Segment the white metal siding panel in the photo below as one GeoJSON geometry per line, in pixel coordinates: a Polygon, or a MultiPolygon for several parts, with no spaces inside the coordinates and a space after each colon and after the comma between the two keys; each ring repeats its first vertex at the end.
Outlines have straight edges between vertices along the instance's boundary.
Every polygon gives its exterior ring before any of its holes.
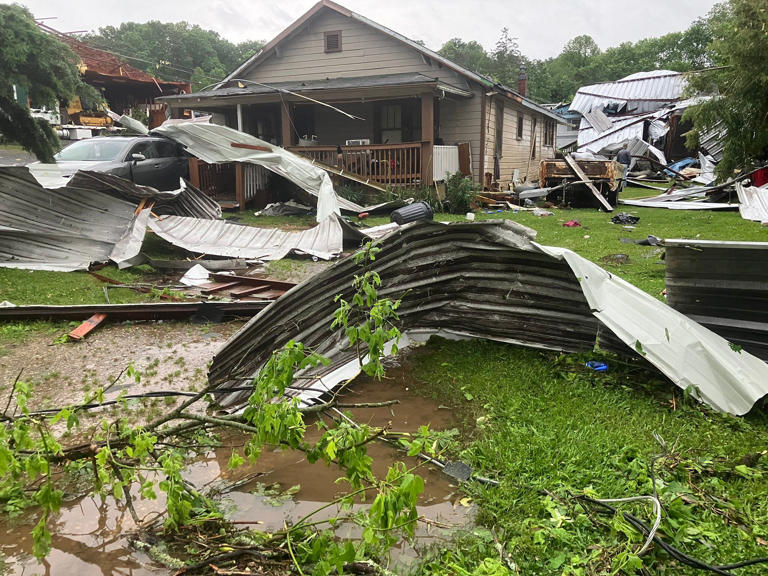
{"type": "Polygon", "coordinates": [[[457,146],[433,146],[433,180],[438,181],[445,180],[449,176],[454,174],[459,171],[459,155],[457,146]]]}

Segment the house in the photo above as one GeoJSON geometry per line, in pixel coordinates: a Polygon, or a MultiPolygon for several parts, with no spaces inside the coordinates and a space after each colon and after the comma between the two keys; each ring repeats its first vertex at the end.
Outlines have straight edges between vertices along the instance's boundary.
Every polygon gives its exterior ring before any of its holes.
{"type": "MultiPolygon", "coordinates": [[[[190,93],[191,87],[190,82],[167,81],[159,80],[150,74],[132,66],[114,54],[94,47],[68,34],[62,33],[38,21],[38,26],[70,47],[80,59],[79,68],[84,82],[99,90],[110,109],[118,114],[131,115],[131,108],[142,108],[147,111],[150,127],[160,125],[165,119],[165,107],[154,102],[158,96],[190,93]]],[[[74,109],[70,102],[70,112],[74,109]]],[[[74,108],[78,112],[82,111],[74,108]]]]}
{"type": "MultiPolygon", "coordinates": [[[[687,80],[683,73],[666,70],[656,70],[636,73],[616,81],[584,86],[579,89],[570,105],[568,113],[580,115],[577,150],[596,153],[603,149],[630,140],[642,141],[654,147],[655,155],[664,162],[688,157],[692,152],[685,147],[685,133],[692,128],[691,124],[681,119],[685,109],[699,101],[697,98],[686,99],[687,80]]],[[[710,141],[702,142],[702,149],[709,154],[716,154],[719,138],[715,133],[710,141]]]]}
{"type": "Polygon", "coordinates": [[[444,177],[439,171],[460,169],[478,183],[506,188],[517,170],[520,178],[536,179],[540,159],[554,156],[557,116],[525,96],[526,79],[523,73],[518,92],[468,70],[417,43],[330,0],[321,0],[217,86],[197,93],[159,98],[169,106],[175,118],[185,107],[213,114],[214,122],[222,123],[317,160],[394,188],[423,185],[444,177]]]}

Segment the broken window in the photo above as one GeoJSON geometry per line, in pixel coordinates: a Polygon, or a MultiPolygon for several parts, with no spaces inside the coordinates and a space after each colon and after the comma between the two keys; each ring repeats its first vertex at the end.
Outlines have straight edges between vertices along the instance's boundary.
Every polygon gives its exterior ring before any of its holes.
{"type": "Polygon", "coordinates": [[[326,31],[324,34],[324,44],[326,53],[333,52],[338,52],[342,50],[342,33],[339,29],[339,31],[326,31]]]}
{"type": "Polygon", "coordinates": [[[537,118],[533,116],[532,123],[532,134],[531,159],[536,159],[537,137],[537,118]]]}
{"type": "Polygon", "coordinates": [[[497,101],[495,111],[496,115],[495,120],[495,152],[498,156],[502,156],[503,142],[504,107],[504,103],[501,101],[497,101]]]}
{"type": "Polygon", "coordinates": [[[518,113],[517,122],[517,138],[518,140],[522,140],[524,135],[524,116],[522,113],[518,113]]]}

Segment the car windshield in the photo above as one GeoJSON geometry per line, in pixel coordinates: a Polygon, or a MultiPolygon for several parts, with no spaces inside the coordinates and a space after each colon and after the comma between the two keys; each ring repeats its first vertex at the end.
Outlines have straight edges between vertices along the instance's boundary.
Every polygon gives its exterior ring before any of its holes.
{"type": "Polygon", "coordinates": [[[95,139],[78,141],[70,145],[59,153],[55,155],[56,161],[112,161],[120,159],[122,154],[126,148],[126,141],[112,140],[106,138],[95,139]]]}

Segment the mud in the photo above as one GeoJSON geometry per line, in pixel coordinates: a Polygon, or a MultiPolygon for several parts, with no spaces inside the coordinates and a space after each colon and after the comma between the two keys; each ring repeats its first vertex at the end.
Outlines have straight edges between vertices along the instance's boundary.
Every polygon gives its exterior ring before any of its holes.
{"type": "MultiPolygon", "coordinates": [[[[131,361],[142,374],[141,383],[123,374],[109,394],[122,390],[132,393],[159,389],[193,390],[203,386],[208,362],[229,335],[239,327],[239,323],[199,327],[183,323],[148,323],[108,325],[91,334],[83,344],[53,344],[51,335],[35,336],[6,350],[0,361],[0,378],[7,388],[20,368],[24,366],[24,378],[35,382],[38,406],[58,406],[80,400],[84,392],[112,381],[131,361]]],[[[273,531],[294,523],[310,512],[344,494],[345,484],[335,482],[342,474],[338,468],[320,463],[309,464],[300,453],[266,449],[256,463],[228,471],[231,450],[242,447],[243,437],[225,437],[222,447],[191,464],[184,476],[200,490],[219,495],[233,521],[261,530],[273,531]]],[[[136,528],[124,505],[112,499],[86,496],[67,500],[53,522],[53,551],[42,566],[31,556],[32,542],[29,533],[37,519],[35,510],[26,511],[20,518],[0,522],[0,549],[8,574],[77,574],[81,576],[116,574],[147,575],[169,574],[173,572],[130,545],[131,532],[136,528]]],[[[346,391],[343,402],[374,402],[397,399],[401,402],[385,408],[349,410],[356,421],[399,431],[416,431],[423,423],[440,430],[453,427],[452,413],[417,395],[407,367],[391,367],[382,383],[363,378],[346,391]]],[[[426,545],[458,528],[472,525],[473,509],[462,504],[458,489],[451,479],[432,466],[422,465],[419,470],[427,485],[420,501],[419,545],[426,545]]],[[[387,443],[374,442],[368,445],[376,475],[383,475],[393,460],[403,460],[413,467],[420,461],[406,458],[387,443]]],[[[132,490],[136,510],[140,519],[151,519],[165,507],[161,492],[157,501],[144,501],[132,490]]],[[[405,545],[393,552],[400,563],[408,563],[416,552],[405,545]]],[[[336,529],[340,536],[357,537],[358,533],[351,524],[340,524],[336,529]]],[[[327,519],[340,513],[332,506],[313,519],[327,519]]],[[[368,505],[362,501],[355,508],[368,505]]]]}
{"type": "MultiPolygon", "coordinates": [[[[243,323],[237,322],[222,324],[199,325],[177,322],[153,322],[149,323],[122,323],[101,325],[82,342],[57,343],[59,334],[36,334],[20,342],[7,345],[0,356],[0,394],[4,398],[21,370],[21,380],[34,384],[32,409],[48,409],[82,402],[84,396],[100,387],[112,386],[107,398],[115,396],[124,389],[131,394],[154,390],[193,391],[205,386],[208,364],[221,346],[243,323]],[[140,382],[124,371],[131,363],[140,376],[140,382]]],[[[165,401],[155,402],[159,409],[165,401]]]]}

